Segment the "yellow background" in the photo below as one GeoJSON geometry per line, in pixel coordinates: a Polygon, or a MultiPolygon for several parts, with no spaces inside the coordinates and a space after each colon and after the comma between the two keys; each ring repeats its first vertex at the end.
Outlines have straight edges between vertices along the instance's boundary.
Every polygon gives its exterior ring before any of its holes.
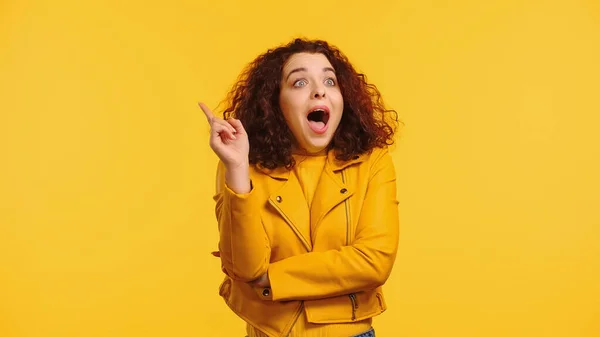
{"type": "Polygon", "coordinates": [[[600,3],[595,0],[581,1],[268,1],[66,1],[2,0],[0,10],[0,337],[244,336],[243,324],[216,295],[221,277],[218,260],[209,254],[218,244],[212,197],[216,159],[208,145],[208,127],[195,101],[202,100],[215,108],[245,64],[263,51],[299,35],[326,39],[340,47],[382,92],[388,104],[398,110],[406,125],[393,155],[398,168],[402,236],[397,264],[386,288],[389,310],[375,321],[378,336],[437,337],[499,336],[600,337],[600,3]]]}

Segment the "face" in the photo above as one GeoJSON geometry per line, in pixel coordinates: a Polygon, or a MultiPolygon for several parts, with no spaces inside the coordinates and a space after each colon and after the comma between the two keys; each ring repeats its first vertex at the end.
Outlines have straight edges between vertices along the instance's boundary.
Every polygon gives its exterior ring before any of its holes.
{"type": "Polygon", "coordinates": [[[319,53],[298,53],[289,57],[283,68],[279,101],[285,119],[296,141],[294,152],[314,155],[326,153],[327,149],[340,122],[343,110],[343,99],[333,67],[325,56],[319,53]]]}

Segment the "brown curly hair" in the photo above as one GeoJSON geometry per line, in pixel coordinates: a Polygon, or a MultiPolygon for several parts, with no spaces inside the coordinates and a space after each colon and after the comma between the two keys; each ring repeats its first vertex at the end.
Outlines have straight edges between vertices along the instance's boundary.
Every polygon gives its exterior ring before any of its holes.
{"type": "Polygon", "coordinates": [[[357,72],[342,52],[337,48],[321,40],[310,40],[298,38],[285,45],[272,49],[259,56],[244,69],[225,100],[224,118],[237,118],[241,121],[248,135],[250,148],[249,155],[249,162],[268,169],[272,169],[283,166],[289,169],[295,165],[292,155],[293,136],[285,120],[279,104],[279,97],[283,66],[291,55],[303,52],[324,54],[335,70],[343,98],[344,106],[341,120],[328,149],[334,149],[338,160],[349,160],[357,155],[371,151],[374,147],[383,147],[393,144],[398,118],[396,111],[386,109],[380,93],[375,85],[368,83],[365,75],[357,72]]]}

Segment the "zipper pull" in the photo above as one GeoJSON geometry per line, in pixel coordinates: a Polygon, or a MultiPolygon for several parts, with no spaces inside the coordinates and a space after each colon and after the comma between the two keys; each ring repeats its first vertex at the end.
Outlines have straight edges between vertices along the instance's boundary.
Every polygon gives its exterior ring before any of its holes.
{"type": "Polygon", "coordinates": [[[350,299],[352,303],[352,320],[355,320],[356,318],[356,311],[358,308],[358,303],[357,303],[355,294],[349,294],[350,299]]]}

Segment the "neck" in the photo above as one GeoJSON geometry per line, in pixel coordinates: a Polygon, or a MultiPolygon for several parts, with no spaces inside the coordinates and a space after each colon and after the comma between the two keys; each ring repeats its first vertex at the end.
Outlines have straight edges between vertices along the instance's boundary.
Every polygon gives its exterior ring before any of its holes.
{"type": "Polygon", "coordinates": [[[328,151],[328,149],[326,148],[320,151],[316,152],[309,152],[304,149],[300,148],[295,148],[292,150],[292,154],[294,155],[305,156],[326,156],[328,151]]]}

